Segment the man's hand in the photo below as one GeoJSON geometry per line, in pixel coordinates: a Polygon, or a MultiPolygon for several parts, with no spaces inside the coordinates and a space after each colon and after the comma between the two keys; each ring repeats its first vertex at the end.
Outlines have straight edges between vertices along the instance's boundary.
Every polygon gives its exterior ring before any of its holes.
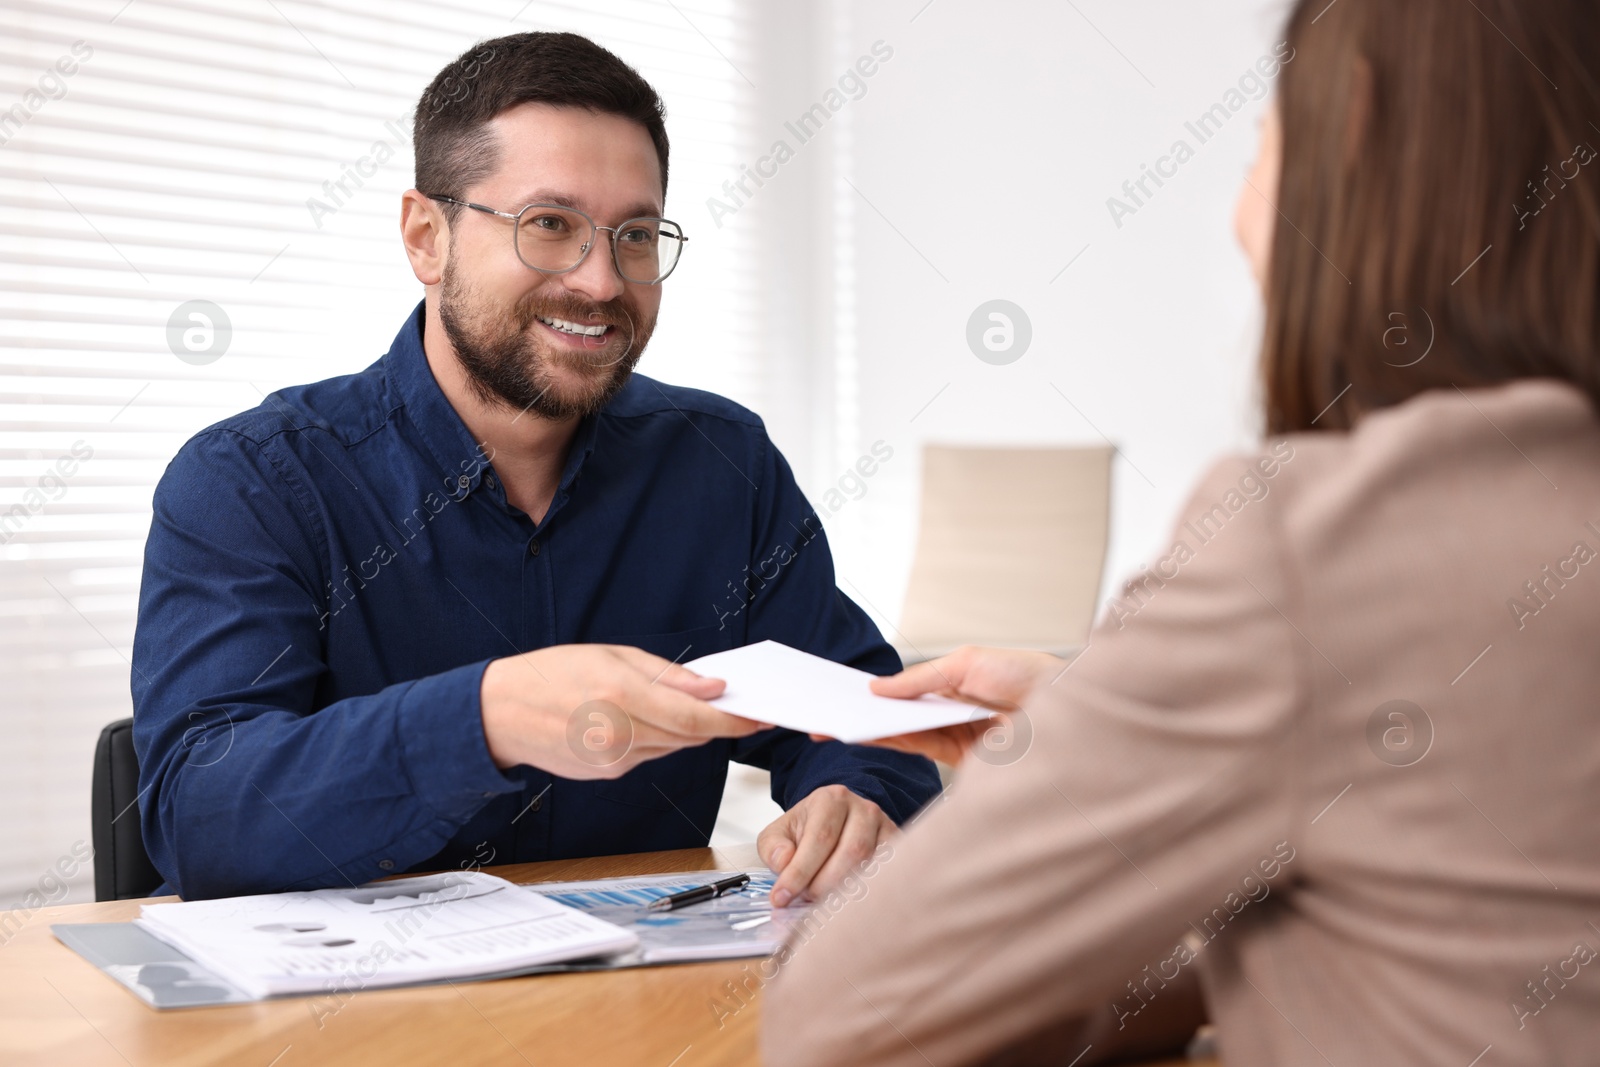
{"type": "Polygon", "coordinates": [[[770,726],[729,715],[704,702],[721,694],[726,684],[636,648],[605,645],[555,646],[490,662],[481,682],[482,719],[490,754],[501,769],[524,763],[570,779],[617,778],[641,763],[718,738],[745,737],[770,726]]]}
{"type": "Polygon", "coordinates": [[[815,901],[842,884],[844,878],[873,855],[878,845],[898,830],[890,818],[874,803],[837,784],[820,787],[763,830],[757,841],[758,852],[767,866],[779,875],[770,896],[774,907],[784,907],[803,893],[815,901]]]}
{"type": "MultiPolygon", "coordinates": [[[[1065,665],[1061,658],[1038,652],[965,646],[948,655],[916,665],[896,675],[872,679],[871,688],[877,695],[908,699],[931,693],[967,701],[1000,712],[1014,712],[1033,688],[1057,674],[1065,665]]],[[[991,718],[976,713],[973,721],[913,734],[884,738],[869,743],[936,759],[953,766],[959,764],[968,750],[998,724],[991,718]]]]}

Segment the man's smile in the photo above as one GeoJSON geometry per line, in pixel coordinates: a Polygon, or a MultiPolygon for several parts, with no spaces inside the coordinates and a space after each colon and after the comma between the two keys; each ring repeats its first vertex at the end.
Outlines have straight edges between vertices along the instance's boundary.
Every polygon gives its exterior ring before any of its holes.
{"type": "Polygon", "coordinates": [[[544,327],[547,332],[556,336],[564,345],[589,349],[604,347],[615,328],[612,324],[599,324],[583,325],[560,318],[538,315],[535,320],[544,327]]]}

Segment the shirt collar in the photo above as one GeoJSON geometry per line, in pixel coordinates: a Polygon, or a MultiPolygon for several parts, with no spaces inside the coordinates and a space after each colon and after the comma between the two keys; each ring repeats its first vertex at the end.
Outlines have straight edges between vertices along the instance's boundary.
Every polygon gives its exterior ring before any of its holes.
{"type": "MultiPolygon", "coordinates": [[[[448,495],[459,501],[476,489],[490,466],[490,458],[479,446],[441,389],[430,368],[423,345],[425,302],[419,302],[399,331],[383,359],[386,376],[431,457],[440,468],[448,495]]],[[[588,455],[593,452],[598,436],[599,416],[590,416],[582,420],[574,436],[563,471],[557,499],[562,498],[571,487],[588,455]]]]}

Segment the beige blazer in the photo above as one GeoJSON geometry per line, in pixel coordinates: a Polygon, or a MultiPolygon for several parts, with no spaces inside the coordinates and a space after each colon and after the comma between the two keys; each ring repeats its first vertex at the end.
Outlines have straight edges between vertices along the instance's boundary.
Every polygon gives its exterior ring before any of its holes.
{"type": "Polygon", "coordinates": [[[1369,417],[1354,432],[1296,435],[1215,465],[1181,513],[1170,548],[1110,604],[1082,655],[1027,702],[1031,742],[978,750],[949,790],[854,883],[797,933],[765,995],[763,1049],[768,1066],[860,1064],[951,1067],[991,1057],[1048,1027],[1062,1035],[1045,1061],[1064,1066],[1096,1039],[1141,1024],[1187,975],[1199,974],[1226,1067],[1392,1064],[1491,1067],[1600,1063],[1600,512],[1600,425],[1584,396],[1566,384],[1529,380],[1491,390],[1438,390],[1369,417]]]}

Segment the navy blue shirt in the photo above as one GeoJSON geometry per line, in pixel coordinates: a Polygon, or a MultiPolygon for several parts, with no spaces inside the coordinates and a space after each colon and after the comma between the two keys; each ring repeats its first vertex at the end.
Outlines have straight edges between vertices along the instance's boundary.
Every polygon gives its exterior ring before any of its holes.
{"type": "Polygon", "coordinates": [[[547,646],[588,641],[632,645],[680,662],[768,638],[879,674],[899,669],[898,658],[860,608],[837,590],[828,546],[816,518],[758,417],[728,400],[635,375],[603,412],[580,422],[549,512],[538,525],[508,502],[491,464],[442,393],[425,361],[420,304],[385,356],[361,373],[279,391],[256,408],[204,430],[182,447],[157,487],[144,567],[132,676],[144,843],[171,890],[189,899],[364,882],[386,874],[480,861],[517,862],[706,845],[720,802],[729,758],[772,770],[774,800],[787,809],[824,784],[841,783],[903,823],[939,790],[927,760],[775,730],[680,751],[611,780],[571,781],[532,767],[495,768],[482,731],[479,681],[489,660],[547,646]]]}

